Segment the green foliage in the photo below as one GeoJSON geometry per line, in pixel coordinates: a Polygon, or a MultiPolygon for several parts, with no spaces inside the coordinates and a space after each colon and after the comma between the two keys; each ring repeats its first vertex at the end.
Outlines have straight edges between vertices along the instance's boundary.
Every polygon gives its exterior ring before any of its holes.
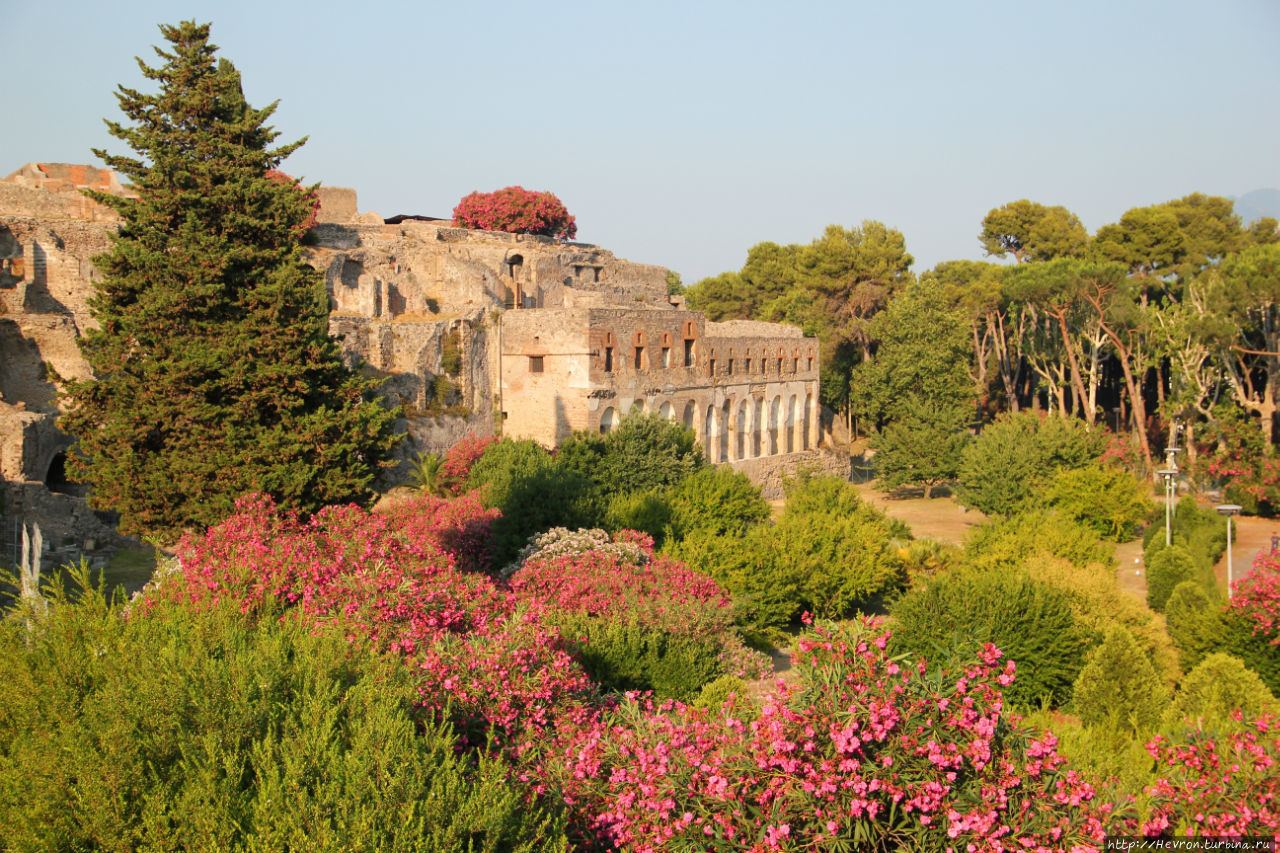
{"type": "Polygon", "coordinates": [[[708,682],[702,689],[692,704],[694,708],[705,709],[715,715],[726,711],[738,719],[748,723],[758,718],[759,709],[749,694],[747,684],[740,677],[725,675],[708,682]]]}
{"type": "Polygon", "coordinates": [[[1168,633],[1178,650],[1180,663],[1184,671],[1189,671],[1198,664],[1211,652],[1218,648],[1223,640],[1223,627],[1219,599],[1197,582],[1189,580],[1176,584],[1166,602],[1164,611],[1168,633]]]}
{"type": "Polygon", "coordinates": [[[1065,704],[1092,640],[1074,616],[1067,594],[1015,570],[944,574],[902,597],[890,611],[895,626],[892,641],[896,650],[915,653],[931,660],[955,654],[957,646],[963,655],[989,641],[1017,664],[1017,680],[1004,692],[1009,702],[1022,707],[1035,706],[1046,700],[1052,707],[1065,704]]]}
{"type": "Polygon", "coordinates": [[[457,733],[420,716],[413,670],[347,641],[341,622],[324,627],[270,613],[256,622],[230,603],[202,613],[166,604],[125,617],[98,592],[83,587],[75,604],[57,596],[31,636],[14,617],[0,625],[0,847],[9,850],[265,850],[526,851],[566,849],[562,820],[536,805],[496,762],[481,758],[478,764],[455,751],[457,733]]]}
{"type": "Polygon", "coordinates": [[[713,638],[698,638],[640,624],[633,620],[558,612],[550,617],[566,639],[567,646],[594,680],[604,688],[618,691],[651,690],[661,697],[687,701],[696,697],[703,686],[723,673],[720,657],[722,646],[713,638]]]}
{"type": "Polygon", "coordinates": [[[465,483],[467,489],[482,489],[487,505],[501,509],[502,517],[493,523],[494,565],[500,566],[508,564],[533,535],[556,526],[571,528],[594,527],[599,513],[593,484],[578,473],[560,467],[549,453],[531,440],[504,439],[489,446],[472,467],[465,483]]]}
{"type": "Polygon", "coordinates": [[[1109,567],[1114,565],[1114,546],[1100,541],[1091,529],[1054,511],[1041,509],[1018,514],[1008,518],[994,518],[973,529],[966,543],[966,563],[976,569],[1019,568],[1036,555],[1063,558],[1074,566],[1083,567],[1095,562],[1109,567]]]}
{"type": "Polygon", "coordinates": [[[1147,565],[1147,602],[1149,607],[1159,612],[1164,612],[1165,606],[1174,589],[1183,582],[1196,580],[1197,576],[1194,560],[1186,549],[1178,545],[1173,545],[1157,552],[1147,565]]]}
{"type": "Polygon", "coordinates": [[[691,430],[656,413],[632,413],[623,418],[617,427],[604,436],[604,454],[594,475],[607,493],[646,491],[675,485],[694,472],[703,467],[705,463],[695,435],[691,430]]]}
{"type": "Polygon", "coordinates": [[[90,486],[94,506],[120,512],[122,530],[167,535],[217,521],[229,513],[237,496],[264,491],[285,505],[309,511],[331,503],[367,500],[380,463],[397,439],[392,433],[395,414],[369,398],[377,383],[349,373],[328,330],[328,304],[321,273],[301,261],[301,238],[314,211],[311,195],[275,169],[301,142],[271,148],[277,134],[265,123],[275,108],[254,109],[245,102],[237,69],[216,57],[207,26],[186,22],[160,30],[172,46],[159,69],[141,65],[143,76],[160,84],[154,95],[121,86],[117,97],[129,125],[108,121],[110,132],[136,152],[136,158],[95,153],[130,181],[139,198],[92,194],[122,216],[122,228],[107,253],[93,259],[102,276],[90,305],[97,324],[79,341],[94,378],[67,382],[59,426],[79,440],[67,473],[90,486]]]}
{"type": "Polygon", "coordinates": [[[413,459],[409,460],[408,480],[416,490],[439,496],[445,494],[447,490],[443,468],[443,457],[434,452],[417,453],[413,459]]]}
{"type": "Polygon", "coordinates": [[[1163,720],[1167,729],[1179,728],[1185,718],[1209,727],[1228,724],[1233,711],[1241,710],[1246,720],[1254,718],[1264,712],[1276,713],[1280,705],[1258,675],[1247,667],[1240,659],[1224,653],[1214,653],[1207,656],[1186,676],[1165,712],[1163,720]]]}
{"type": "Polygon", "coordinates": [[[926,281],[909,285],[900,290],[870,325],[870,335],[880,342],[874,359],[859,366],[855,374],[855,408],[860,417],[878,425],[904,418],[909,414],[915,424],[932,423],[950,432],[966,425],[977,395],[969,371],[970,347],[968,339],[968,325],[960,314],[951,310],[938,283],[926,281]]]}
{"type": "Polygon", "coordinates": [[[798,611],[802,593],[802,579],[784,577],[777,569],[776,543],[771,526],[757,525],[742,536],[723,535],[709,531],[693,531],[681,539],[667,542],[667,551],[672,557],[709,576],[731,593],[734,607],[733,621],[750,645],[761,648],[784,643],[784,630],[798,611]]]}
{"type": "Polygon", "coordinates": [[[441,345],[441,368],[443,372],[451,376],[456,376],[460,374],[462,366],[462,358],[461,337],[459,329],[453,329],[443,339],[441,345]]]}
{"type": "Polygon", "coordinates": [[[987,254],[999,257],[1011,254],[1019,261],[1045,261],[1060,257],[1078,256],[1084,252],[1089,240],[1087,231],[1076,216],[1061,206],[1049,207],[1023,198],[991,210],[984,219],[979,239],[987,254]]]}
{"type": "Polygon", "coordinates": [[[1137,735],[1127,722],[1113,725],[1109,722],[1093,725],[1084,725],[1079,720],[1065,716],[1061,712],[1039,709],[1024,717],[1024,724],[1032,729],[1051,732],[1057,739],[1058,753],[1068,761],[1069,766],[1088,778],[1098,781],[1099,792],[1104,800],[1110,797],[1119,799],[1156,782],[1157,774],[1154,760],[1145,747],[1147,734],[1137,735]]]}
{"type": "Polygon", "coordinates": [[[655,545],[661,545],[667,531],[672,523],[672,507],[665,491],[647,491],[632,494],[624,493],[614,494],[609,500],[605,513],[605,526],[611,530],[638,530],[646,533],[654,539],[655,545]]]}
{"type": "Polygon", "coordinates": [[[698,532],[719,536],[741,536],[748,528],[769,519],[771,511],[770,506],[762,497],[760,488],[754,485],[745,474],[723,467],[702,469],[684,480],[670,493],[671,523],[674,537],[681,539],[698,532]]]}
{"type": "Polygon", "coordinates": [[[932,497],[932,488],[953,481],[958,472],[961,453],[969,441],[968,426],[972,418],[972,406],[964,403],[947,406],[930,397],[911,397],[906,400],[897,417],[871,440],[875,451],[874,464],[882,488],[890,490],[909,485],[923,486],[925,498],[932,497]]]}
{"type": "Polygon", "coordinates": [[[1060,471],[1051,482],[1047,497],[1048,503],[1066,516],[1082,523],[1108,541],[1123,542],[1133,538],[1140,526],[1149,519],[1154,509],[1149,484],[1124,471],[1095,465],[1060,471]]]}
{"type": "Polygon", "coordinates": [[[1108,631],[1102,645],[1094,649],[1073,685],[1072,706],[1087,725],[1107,724],[1116,727],[1130,726],[1135,733],[1155,727],[1168,697],[1158,675],[1132,635],[1124,627],[1116,626],[1108,631]]]}
{"type": "MultiPolygon", "coordinates": [[[[1193,497],[1187,496],[1178,501],[1172,519],[1173,543],[1184,547],[1192,556],[1199,572],[1197,579],[1208,589],[1215,588],[1214,567],[1225,552],[1226,544],[1226,520],[1211,509],[1199,506],[1193,497]]],[[[1149,564],[1159,550],[1165,547],[1164,543],[1165,529],[1161,518],[1147,528],[1144,537],[1144,562],[1149,564]]]]}
{"type": "Polygon", "coordinates": [[[1105,448],[1105,437],[1101,432],[1089,430],[1081,421],[1041,415],[1033,412],[1003,414],[984,429],[962,454],[958,479],[958,496],[963,503],[988,514],[1011,515],[1044,499],[1045,489],[1059,471],[1086,467],[1098,459],[1105,448]]]}
{"type": "Polygon", "coordinates": [[[1247,667],[1258,675],[1273,695],[1280,696],[1280,646],[1271,642],[1271,638],[1264,634],[1253,632],[1253,622],[1236,611],[1228,609],[1223,612],[1222,651],[1242,660],[1247,667]]]}

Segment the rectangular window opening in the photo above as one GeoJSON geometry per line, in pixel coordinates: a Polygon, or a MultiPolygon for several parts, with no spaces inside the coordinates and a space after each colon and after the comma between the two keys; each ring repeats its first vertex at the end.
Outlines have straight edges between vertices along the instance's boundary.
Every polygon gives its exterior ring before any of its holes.
{"type": "Polygon", "coordinates": [[[529,372],[534,373],[542,373],[544,370],[544,356],[529,356],[529,372]]]}
{"type": "Polygon", "coordinates": [[[670,347],[662,347],[661,352],[661,365],[664,369],[670,367],[670,347]]]}
{"type": "Polygon", "coordinates": [[[634,354],[634,369],[638,371],[644,369],[644,347],[636,346],[634,354]]]}
{"type": "Polygon", "coordinates": [[[694,342],[691,338],[684,341],[684,366],[689,367],[693,366],[694,362],[693,353],[693,348],[694,342]]]}
{"type": "Polygon", "coordinates": [[[613,347],[604,347],[604,372],[613,372],[613,347]]]}

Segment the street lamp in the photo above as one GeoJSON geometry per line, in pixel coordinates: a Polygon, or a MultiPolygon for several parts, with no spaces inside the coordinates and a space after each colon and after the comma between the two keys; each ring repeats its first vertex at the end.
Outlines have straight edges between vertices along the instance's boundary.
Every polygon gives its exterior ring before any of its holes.
{"type": "Polygon", "coordinates": [[[1227,522],[1228,599],[1230,600],[1232,595],[1233,572],[1232,555],[1232,516],[1240,513],[1242,509],[1241,505],[1229,504],[1215,506],[1216,511],[1220,514],[1226,516],[1227,522]]]}
{"type": "Polygon", "coordinates": [[[1171,525],[1174,488],[1174,478],[1178,475],[1179,471],[1175,465],[1168,468],[1161,469],[1156,472],[1164,479],[1165,484],[1166,530],[1166,547],[1171,546],[1171,525]]]}

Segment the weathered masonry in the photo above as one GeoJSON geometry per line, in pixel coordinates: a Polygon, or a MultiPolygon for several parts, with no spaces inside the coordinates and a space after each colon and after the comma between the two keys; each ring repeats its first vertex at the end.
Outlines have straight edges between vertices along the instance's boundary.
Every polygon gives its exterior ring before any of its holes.
{"type": "Polygon", "coordinates": [[[656,412],[695,431],[710,462],[730,462],[809,451],[819,446],[818,377],[818,344],[793,327],[745,321],[707,322],[703,313],[671,308],[588,307],[514,311],[503,314],[501,326],[501,383],[505,433],[553,446],[579,428],[607,432],[626,414],[637,411],[656,412]]]}
{"type": "MultiPolygon", "coordinates": [[[[715,324],[667,293],[667,269],[620,259],[600,247],[525,235],[459,229],[447,220],[359,213],[355,190],[321,186],[318,223],[305,240],[304,260],[322,272],[330,302],[330,326],[351,365],[385,380],[381,392],[404,412],[402,455],[446,449],[467,433],[528,437],[550,447],[579,429],[607,431],[633,410],[654,411],[693,428],[711,461],[731,463],[776,493],[778,474],[804,464],[839,470],[841,458],[818,450],[832,445],[818,401],[818,346],[793,326],[739,321],[715,324]]],[[[0,464],[7,515],[41,523],[51,539],[103,539],[110,535],[84,502],[83,488],[66,481],[63,464],[72,441],[57,428],[57,377],[82,378],[89,374],[75,339],[94,324],[88,305],[98,274],[92,259],[107,249],[120,224],[113,210],[85,198],[85,187],[126,196],[130,191],[110,170],[72,164],[30,163],[0,181],[0,464]]],[[[387,486],[403,474],[392,469],[387,486]]]]}

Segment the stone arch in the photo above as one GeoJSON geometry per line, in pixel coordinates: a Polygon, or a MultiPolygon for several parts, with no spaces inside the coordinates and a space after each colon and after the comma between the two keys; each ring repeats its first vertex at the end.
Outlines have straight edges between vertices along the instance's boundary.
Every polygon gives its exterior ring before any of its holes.
{"type": "Polygon", "coordinates": [[[781,396],[775,396],[770,404],[769,415],[768,442],[768,455],[775,455],[779,453],[779,423],[781,404],[781,396]]]}
{"type": "Polygon", "coordinates": [[[730,401],[726,399],[717,412],[718,430],[718,445],[717,462],[728,462],[730,458],[730,433],[729,424],[732,411],[730,401]]]}
{"type": "Polygon", "coordinates": [[[601,434],[606,434],[616,426],[618,421],[618,416],[616,410],[612,407],[607,407],[601,415],[599,430],[601,434]]]}
{"type": "Polygon", "coordinates": [[[764,401],[763,397],[759,397],[754,400],[752,423],[752,457],[758,457],[762,455],[762,441],[764,414],[764,401]]]}
{"type": "Polygon", "coordinates": [[[61,493],[71,493],[73,489],[73,484],[66,474],[66,451],[57,451],[51,458],[44,480],[46,486],[50,492],[61,493]]]}
{"type": "Polygon", "coordinates": [[[750,451],[748,443],[748,432],[747,428],[749,409],[749,399],[743,399],[738,403],[735,427],[735,458],[739,460],[747,458],[750,451]]]}
{"type": "Polygon", "coordinates": [[[674,406],[669,400],[659,405],[658,414],[666,420],[672,422],[676,421],[676,416],[674,406]]]}
{"type": "Polygon", "coordinates": [[[795,435],[798,411],[798,403],[797,396],[794,394],[790,396],[787,406],[786,417],[786,432],[785,436],[786,448],[786,453],[791,453],[796,450],[795,435]]]}
{"type": "Polygon", "coordinates": [[[715,456],[717,430],[716,427],[716,407],[711,405],[706,408],[704,425],[703,440],[704,451],[708,461],[714,463],[719,461],[715,456]]]}
{"type": "Polygon", "coordinates": [[[698,353],[696,344],[698,336],[698,331],[696,323],[691,320],[687,320],[683,325],[683,344],[684,348],[683,357],[683,366],[687,367],[691,367],[695,366],[698,353]]]}
{"type": "Polygon", "coordinates": [[[813,415],[813,396],[810,392],[805,398],[803,413],[802,446],[802,450],[810,450],[813,441],[812,432],[812,427],[814,422],[813,415]]]}
{"type": "Polygon", "coordinates": [[[697,434],[697,420],[696,403],[690,399],[685,405],[682,411],[681,420],[683,426],[697,434]]]}
{"type": "Polygon", "coordinates": [[[641,398],[637,398],[633,402],[629,411],[630,414],[639,415],[645,413],[646,409],[645,401],[641,398]]]}

